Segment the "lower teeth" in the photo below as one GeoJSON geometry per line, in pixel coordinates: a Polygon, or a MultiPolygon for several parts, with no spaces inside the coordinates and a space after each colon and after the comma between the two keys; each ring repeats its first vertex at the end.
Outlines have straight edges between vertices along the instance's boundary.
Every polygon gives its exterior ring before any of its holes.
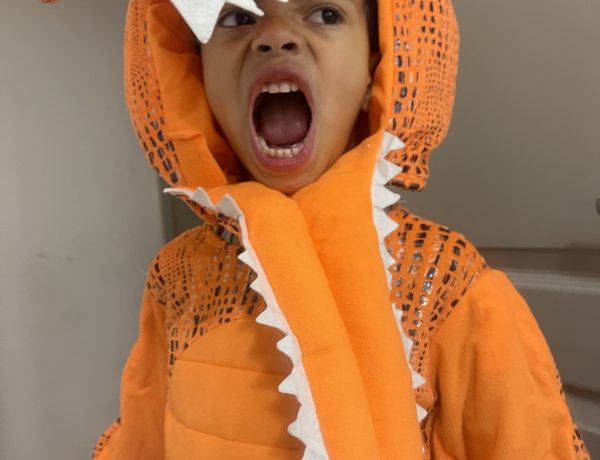
{"type": "Polygon", "coordinates": [[[271,158],[278,158],[282,159],[295,157],[300,151],[303,147],[304,143],[303,141],[288,148],[274,148],[269,146],[266,141],[262,135],[258,134],[257,136],[259,145],[264,153],[271,158]]]}

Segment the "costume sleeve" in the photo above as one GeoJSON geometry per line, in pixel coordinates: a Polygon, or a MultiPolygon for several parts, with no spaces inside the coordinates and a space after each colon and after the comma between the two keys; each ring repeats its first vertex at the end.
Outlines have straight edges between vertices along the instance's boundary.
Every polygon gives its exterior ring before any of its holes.
{"type": "Polygon", "coordinates": [[[167,365],[167,343],[165,335],[165,314],[164,307],[156,298],[149,286],[144,293],[141,306],[139,329],[139,335],[128,357],[121,379],[120,416],[103,434],[96,445],[92,458],[97,460],[136,459],[153,460],[164,459],[164,415],[166,399],[167,365]]]}
{"type": "Polygon", "coordinates": [[[432,372],[438,403],[429,415],[432,419],[429,443],[433,458],[530,460],[545,459],[590,459],[575,427],[564,399],[555,364],[544,338],[530,310],[503,272],[488,270],[467,292],[431,341],[432,372]]]}

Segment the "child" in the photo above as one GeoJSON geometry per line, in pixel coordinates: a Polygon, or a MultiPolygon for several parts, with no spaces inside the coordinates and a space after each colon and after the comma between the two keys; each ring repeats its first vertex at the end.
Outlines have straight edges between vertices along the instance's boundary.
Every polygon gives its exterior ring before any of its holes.
{"type": "Polygon", "coordinates": [[[131,0],[126,31],[126,98],[137,133],[152,166],[203,219],[203,225],[180,236],[162,249],[151,266],[141,308],[140,333],[122,374],[121,417],[104,433],[93,454],[98,459],[442,459],[580,459],[589,458],[571,419],[551,355],[530,311],[503,273],[490,269],[473,246],[463,236],[402,209],[387,184],[419,191],[426,184],[429,155],[447,133],[454,96],[459,34],[450,0],[380,0],[377,8],[360,0],[289,0],[289,4],[271,0],[240,0],[234,5],[208,0],[131,0]]]}

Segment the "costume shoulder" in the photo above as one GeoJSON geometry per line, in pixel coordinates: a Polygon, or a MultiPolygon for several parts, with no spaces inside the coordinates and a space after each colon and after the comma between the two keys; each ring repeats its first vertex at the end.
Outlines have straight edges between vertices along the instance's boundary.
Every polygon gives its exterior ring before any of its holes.
{"type": "MultiPolygon", "coordinates": [[[[214,226],[202,224],[181,234],[161,248],[152,262],[146,280],[146,288],[163,304],[168,303],[168,295],[183,287],[181,274],[190,272],[190,266],[199,263],[201,264],[206,257],[211,257],[218,246],[218,237],[214,226]]],[[[190,282],[189,276],[185,281],[190,282]]]]}
{"type": "Polygon", "coordinates": [[[183,352],[207,332],[235,319],[256,317],[264,308],[264,302],[249,288],[254,275],[247,266],[237,260],[241,245],[223,226],[204,224],[182,234],[163,247],[154,258],[147,275],[146,287],[141,304],[139,335],[130,353],[122,375],[120,415],[101,436],[94,450],[93,459],[104,460],[131,458],[164,459],[164,422],[168,382],[176,362],[183,352]]]}
{"type": "Polygon", "coordinates": [[[237,319],[256,317],[264,308],[264,300],[251,289],[250,285],[255,278],[254,272],[237,258],[243,250],[239,241],[225,226],[206,223],[183,233],[162,248],[153,261],[148,277],[146,289],[152,291],[165,310],[165,324],[166,334],[169,339],[169,370],[173,366],[181,354],[208,331],[237,319]]]}
{"type": "Polygon", "coordinates": [[[543,458],[588,459],[588,454],[567,407],[557,369],[547,344],[527,304],[503,272],[490,268],[472,243],[462,235],[434,222],[418,217],[398,205],[389,210],[389,216],[399,224],[398,230],[387,238],[388,250],[397,262],[392,268],[392,300],[402,311],[401,323],[407,336],[413,340],[409,363],[423,376],[425,383],[414,390],[417,401],[428,413],[421,424],[427,458],[543,458]]]}
{"type": "Polygon", "coordinates": [[[413,340],[412,362],[419,373],[426,372],[427,358],[423,355],[430,339],[448,318],[473,284],[489,270],[484,259],[472,243],[463,235],[435,222],[419,217],[399,205],[395,205],[388,210],[388,216],[398,223],[398,228],[386,238],[386,247],[396,263],[391,267],[392,277],[392,285],[391,294],[394,307],[402,310],[402,322],[407,336],[413,340]]]}

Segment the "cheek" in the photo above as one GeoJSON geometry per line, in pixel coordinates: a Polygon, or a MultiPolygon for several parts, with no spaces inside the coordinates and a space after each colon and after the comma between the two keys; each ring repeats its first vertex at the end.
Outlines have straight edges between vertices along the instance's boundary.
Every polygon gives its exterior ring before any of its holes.
{"type": "Polygon", "coordinates": [[[323,75],[328,75],[326,84],[321,87],[325,93],[323,100],[328,101],[325,110],[326,124],[337,132],[349,134],[353,128],[357,117],[360,111],[366,92],[369,79],[368,62],[365,58],[364,64],[356,59],[351,60],[333,59],[323,75]]]}
{"type": "Polygon", "coordinates": [[[321,74],[326,83],[323,88],[332,98],[335,108],[344,112],[359,110],[365,94],[369,80],[369,56],[368,45],[361,40],[350,40],[345,44],[335,47],[324,61],[326,67],[321,74]],[[342,105],[339,101],[344,101],[342,105]]]}
{"type": "Polygon", "coordinates": [[[204,89],[210,106],[213,113],[218,119],[218,110],[222,103],[222,96],[220,92],[220,86],[218,83],[218,76],[221,71],[218,60],[214,58],[214,53],[208,48],[203,48],[202,55],[203,73],[204,89]]]}
{"type": "Polygon", "coordinates": [[[235,67],[232,63],[232,60],[222,59],[222,53],[218,53],[211,49],[203,49],[203,76],[205,93],[212,112],[219,125],[223,128],[227,135],[234,129],[230,126],[236,124],[236,116],[240,109],[237,100],[238,96],[236,90],[237,80],[235,67]]]}

